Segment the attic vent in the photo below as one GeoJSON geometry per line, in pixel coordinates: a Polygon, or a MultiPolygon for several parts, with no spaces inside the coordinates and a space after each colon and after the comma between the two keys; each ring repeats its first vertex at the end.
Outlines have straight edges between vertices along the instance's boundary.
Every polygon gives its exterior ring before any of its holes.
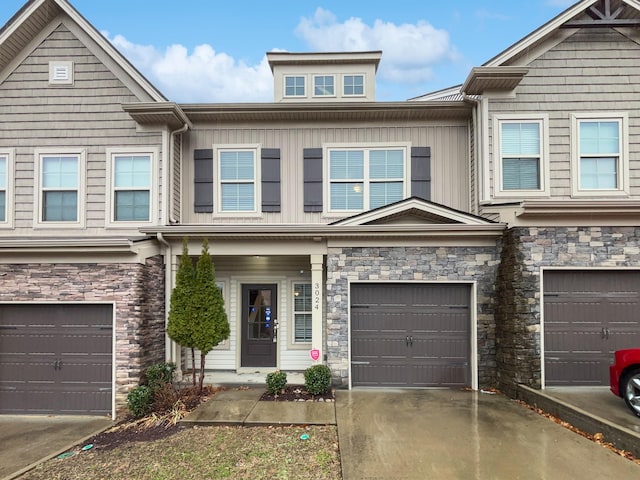
{"type": "Polygon", "coordinates": [[[49,63],[49,84],[54,85],[73,85],[73,62],[69,61],[55,61],[49,63]]]}

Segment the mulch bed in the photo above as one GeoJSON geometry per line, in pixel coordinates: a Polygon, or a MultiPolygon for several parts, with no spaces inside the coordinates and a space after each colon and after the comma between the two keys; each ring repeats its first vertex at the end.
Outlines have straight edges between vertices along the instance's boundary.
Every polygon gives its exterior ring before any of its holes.
{"type": "Polygon", "coordinates": [[[260,401],[304,401],[327,402],[333,402],[335,399],[333,388],[324,394],[316,395],[309,393],[303,385],[287,385],[280,394],[274,395],[266,392],[260,397],[260,401]]]}
{"type": "MultiPolygon", "coordinates": [[[[143,442],[152,441],[167,437],[187,428],[191,428],[176,423],[166,422],[157,423],[140,421],[129,415],[121,420],[111,428],[87,440],[84,445],[91,444],[94,451],[108,451],[128,442],[143,442]]],[[[334,390],[321,395],[313,395],[307,391],[303,385],[287,385],[279,395],[272,395],[266,392],[261,396],[260,401],[300,401],[331,402],[335,401],[334,390]]],[[[202,394],[198,394],[195,388],[185,388],[178,391],[179,396],[185,406],[185,411],[191,411],[222,389],[210,387],[204,387],[202,394]]]]}
{"type": "MultiPolygon", "coordinates": [[[[146,422],[141,419],[137,419],[129,414],[112,427],[86,441],[84,445],[93,444],[92,449],[106,451],[110,450],[127,442],[143,442],[156,440],[167,437],[187,428],[179,424],[167,421],[151,422],[146,422]]],[[[188,387],[179,389],[175,394],[176,398],[168,399],[172,403],[179,399],[184,403],[184,412],[189,412],[218,392],[222,388],[214,388],[206,385],[199,394],[196,387],[188,387]]],[[[165,412],[160,409],[159,415],[165,412]]]]}

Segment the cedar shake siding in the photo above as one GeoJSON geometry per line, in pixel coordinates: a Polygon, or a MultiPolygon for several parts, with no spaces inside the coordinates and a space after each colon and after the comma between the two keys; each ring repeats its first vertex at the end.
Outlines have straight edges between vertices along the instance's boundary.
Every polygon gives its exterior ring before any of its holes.
{"type": "MultiPolygon", "coordinates": [[[[102,234],[105,223],[107,173],[106,149],[131,146],[160,148],[162,142],[159,133],[137,133],[136,124],[122,108],[122,103],[140,101],[65,25],[61,23],[0,85],[0,143],[3,147],[15,149],[15,230],[12,234],[16,236],[51,235],[51,230],[33,230],[34,212],[34,188],[34,151],[65,148],[84,150],[86,155],[85,186],[84,222],[91,235],[102,234]],[[74,82],[72,86],[49,86],[49,62],[52,58],[73,61],[74,82]]],[[[55,231],[61,235],[77,235],[77,229],[55,231]]],[[[155,159],[157,166],[157,183],[162,177],[159,159],[155,159]]],[[[118,234],[112,228],[108,235],[118,234]]]]}

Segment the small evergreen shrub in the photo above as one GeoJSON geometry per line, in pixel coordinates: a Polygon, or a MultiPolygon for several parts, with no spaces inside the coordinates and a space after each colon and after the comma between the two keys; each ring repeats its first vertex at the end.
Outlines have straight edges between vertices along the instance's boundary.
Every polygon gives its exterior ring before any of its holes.
{"type": "Polygon", "coordinates": [[[285,372],[278,371],[267,374],[266,379],[267,390],[269,394],[274,395],[281,393],[285,386],[287,382],[287,376],[285,372]]]}
{"type": "Polygon", "coordinates": [[[146,385],[154,391],[158,390],[166,384],[172,384],[174,375],[177,366],[173,363],[162,362],[162,363],[153,364],[145,370],[146,381],[146,385]]]}
{"type": "Polygon", "coordinates": [[[328,366],[319,364],[307,368],[304,373],[306,391],[314,395],[318,395],[323,394],[329,391],[331,380],[331,372],[328,366]]]}
{"type": "Polygon", "coordinates": [[[154,398],[153,390],[147,386],[141,385],[130,390],[127,396],[127,405],[132,415],[137,418],[147,415],[151,410],[154,398]]]}

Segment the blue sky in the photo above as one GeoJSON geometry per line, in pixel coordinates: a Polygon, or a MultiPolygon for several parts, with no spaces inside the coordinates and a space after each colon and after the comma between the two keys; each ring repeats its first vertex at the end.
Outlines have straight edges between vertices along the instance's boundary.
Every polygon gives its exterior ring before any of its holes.
{"type": "MultiPolygon", "coordinates": [[[[382,50],[383,54],[377,78],[377,101],[402,100],[462,83],[472,67],[481,65],[576,2],[572,0],[459,0],[454,2],[402,0],[388,1],[372,0],[260,1],[172,0],[70,0],[76,9],[115,44],[118,49],[158,88],[171,100],[179,102],[268,102],[273,100],[272,77],[264,53],[273,50],[296,52],[368,50],[382,50]]],[[[23,5],[25,0],[0,0],[0,24],[4,24],[23,5]]]]}

